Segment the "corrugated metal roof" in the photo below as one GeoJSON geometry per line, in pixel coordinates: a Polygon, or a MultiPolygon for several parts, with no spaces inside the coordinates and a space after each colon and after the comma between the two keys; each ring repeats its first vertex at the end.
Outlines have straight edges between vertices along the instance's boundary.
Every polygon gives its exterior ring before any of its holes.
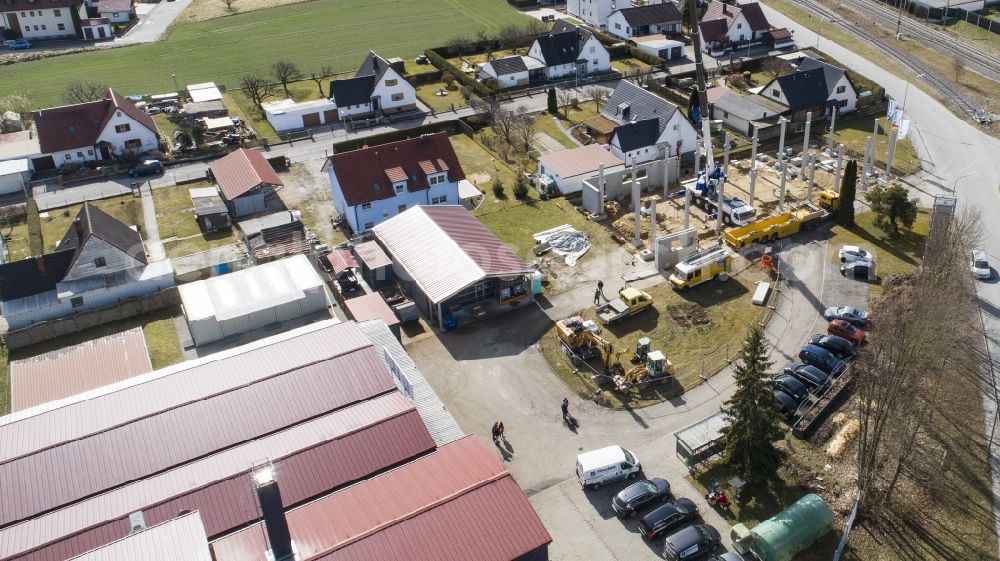
{"type": "Polygon", "coordinates": [[[140,559],[144,561],[213,561],[199,512],[191,512],[158,525],[152,526],[77,557],[72,557],[72,561],[131,561],[140,559]]]}
{"type": "Polygon", "coordinates": [[[349,249],[334,249],[327,256],[327,260],[331,267],[334,274],[338,275],[342,272],[350,268],[356,268],[358,265],[349,249]]]}
{"type": "Polygon", "coordinates": [[[391,266],[392,262],[382,248],[376,241],[367,241],[359,244],[354,247],[354,251],[358,257],[368,268],[373,270],[378,268],[391,266]]]}
{"type": "Polygon", "coordinates": [[[369,347],[329,360],[290,370],[285,373],[137,419],[122,425],[0,464],[0,527],[73,502],[295,424],[337,408],[396,389],[377,352],[369,347]]]}
{"type": "Polygon", "coordinates": [[[261,153],[255,150],[241,148],[215,161],[210,164],[212,174],[226,199],[232,200],[261,185],[282,186],[284,184],[261,153]]]}
{"type": "Polygon", "coordinates": [[[17,411],[109,384],[153,370],[148,353],[142,329],[138,327],[130,330],[89,341],[26,359],[12,361],[10,365],[12,410],[17,411]]]}
{"type": "Polygon", "coordinates": [[[433,388],[416,366],[399,341],[382,321],[372,320],[357,324],[376,347],[384,350],[383,359],[394,378],[398,389],[412,399],[427,429],[438,446],[457,440],[466,435],[433,388]],[[403,376],[396,375],[395,369],[399,370],[403,376]],[[386,353],[391,357],[392,365],[386,357],[386,353]]]}
{"type": "Polygon", "coordinates": [[[439,303],[468,286],[488,276],[523,274],[531,272],[530,267],[507,247],[487,228],[462,206],[436,205],[414,207],[372,228],[377,239],[406,271],[433,303],[439,303]]]}
{"type": "MultiPolygon", "coordinates": [[[[508,472],[477,437],[470,436],[440,447],[435,453],[286,513],[291,535],[301,559],[418,560],[453,560],[460,561],[511,560],[551,543],[551,538],[522,492],[508,472]]],[[[213,542],[212,547],[216,561],[264,561],[265,542],[260,524],[213,542]]]]}
{"type": "Polygon", "coordinates": [[[270,458],[279,476],[284,504],[291,506],[434,449],[434,443],[410,401],[396,391],[334,412],[283,431],[230,449],[19,524],[0,530],[0,559],[41,560],[52,559],[56,550],[71,555],[119,537],[128,531],[127,515],[142,509],[147,523],[157,523],[173,516],[181,510],[201,510],[208,536],[220,535],[258,519],[257,503],[248,477],[249,467],[270,458]]]}
{"type": "Polygon", "coordinates": [[[380,293],[376,292],[370,294],[346,300],[345,306],[353,319],[357,321],[365,321],[375,319],[383,321],[387,325],[398,325],[400,322],[394,311],[386,303],[383,297],[380,293]]]}
{"type": "Polygon", "coordinates": [[[585,146],[546,154],[540,158],[540,164],[544,165],[546,169],[565,179],[587,173],[596,173],[601,163],[610,168],[624,165],[624,161],[613,154],[598,143],[585,146]]]}
{"type": "Polygon", "coordinates": [[[355,324],[329,320],[270,337],[253,343],[136,377],[40,407],[0,417],[0,463],[49,447],[97,433],[131,420],[304,366],[370,346],[370,342],[355,324]]]}

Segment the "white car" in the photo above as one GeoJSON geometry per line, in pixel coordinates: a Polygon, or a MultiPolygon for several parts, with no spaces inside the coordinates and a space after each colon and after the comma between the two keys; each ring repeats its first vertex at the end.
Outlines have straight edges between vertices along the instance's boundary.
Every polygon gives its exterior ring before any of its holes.
{"type": "Polygon", "coordinates": [[[973,249],[971,253],[970,267],[971,271],[976,278],[982,280],[988,280],[992,277],[992,272],[985,253],[982,249],[973,249]]]}
{"type": "Polygon", "coordinates": [[[840,263],[847,263],[857,261],[874,261],[873,255],[869,252],[857,246],[849,245],[843,245],[839,252],[840,263]]]}

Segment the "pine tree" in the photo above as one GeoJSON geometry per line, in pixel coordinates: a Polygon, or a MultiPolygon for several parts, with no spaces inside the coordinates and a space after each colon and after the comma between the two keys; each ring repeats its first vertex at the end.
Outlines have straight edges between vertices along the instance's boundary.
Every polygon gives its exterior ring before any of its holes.
{"type": "Polygon", "coordinates": [[[767,341],[762,326],[752,326],[744,343],[734,369],[736,389],[732,397],[724,403],[722,410],[727,418],[727,425],[722,431],[726,443],[725,451],[728,464],[748,481],[762,481],[773,477],[784,458],[784,452],[776,448],[774,443],[783,438],[783,431],[780,425],[782,417],[779,406],[772,393],[767,376],[772,364],[768,357],[767,341]]]}
{"type": "Polygon", "coordinates": [[[550,114],[554,115],[558,113],[558,106],[556,94],[556,91],[554,87],[550,87],[547,93],[547,109],[550,114]]]}
{"type": "Polygon", "coordinates": [[[855,220],[855,213],[854,204],[856,196],[857,176],[857,164],[856,160],[849,160],[846,165],[840,188],[840,209],[837,216],[838,223],[845,226],[853,225],[855,220]]]}

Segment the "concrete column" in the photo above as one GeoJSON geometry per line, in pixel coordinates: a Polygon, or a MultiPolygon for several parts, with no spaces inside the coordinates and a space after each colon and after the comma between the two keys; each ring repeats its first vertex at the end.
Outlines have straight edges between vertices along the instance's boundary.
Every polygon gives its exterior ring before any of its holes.
{"type": "Polygon", "coordinates": [[[648,247],[650,250],[655,252],[656,248],[657,222],[657,215],[656,213],[658,197],[654,194],[650,200],[651,217],[650,222],[650,230],[648,247]]]}
{"type": "Polygon", "coordinates": [[[729,169],[729,159],[731,144],[731,140],[730,133],[726,132],[725,136],[724,151],[724,158],[723,169],[724,173],[728,175],[729,169]]]}
{"type": "Polygon", "coordinates": [[[815,172],[817,157],[815,154],[809,154],[809,172],[808,176],[807,197],[807,201],[811,202],[812,198],[813,189],[815,172]]]}
{"type": "Polygon", "coordinates": [[[861,174],[861,180],[862,186],[866,186],[867,182],[871,155],[873,142],[873,137],[867,136],[865,140],[865,144],[861,174]]]}
{"type": "Polygon", "coordinates": [[[831,114],[831,120],[829,130],[829,141],[828,154],[832,157],[834,153],[834,138],[836,119],[839,112],[839,107],[833,107],[831,114]]]}
{"type": "Polygon", "coordinates": [[[787,166],[786,162],[782,161],[780,164],[781,179],[780,182],[780,194],[778,208],[780,211],[784,211],[784,203],[786,190],[787,166]]]}
{"type": "Polygon", "coordinates": [[[839,144],[837,155],[837,159],[836,170],[835,175],[834,190],[839,193],[840,192],[842,176],[842,169],[844,157],[845,150],[845,146],[843,144],[839,144]]]}
{"type": "Polygon", "coordinates": [[[701,152],[700,148],[696,147],[694,154],[694,174],[696,177],[700,168],[701,158],[701,152]]]}
{"type": "Polygon", "coordinates": [[[755,187],[758,171],[755,169],[751,169],[749,172],[749,196],[750,200],[749,204],[755,207],[755,187]]]}
{"type": "Polygon", "coordinates": [[[807,112],[804,133],[803,145],[802,154],[804,155],[808,152],[809,144],[809,139],[811,126],[812,114],[811,112],[807,112]]]}
{"type": "Polygon", "coordinates": [[[669,196],[669,178],[670,172],[671,158],[665,157],[662,163],[662,167],[663,195],[665,200],[667,200],[669,196]]]}
{"type": "Polygon", "coordinates": [[[887,176],[891,176],[892,172],[892,166],[898,133],[896,130],[892,130],[889,135],[889,142],[886,161],[886,172],[887,176]]]}
{"type": "Polygon", "coordinates": [[[751,206],[755,206],[755,187],[757,172],[757,150],[759,138],[757,127],[755,125],[752,140],[751,164],[749,174],[749,203],[751,206]]]}
{"type": "Polygon", "coordinates": [[[690,221],[690,194],[689,190],[685,188],[684,191],[684,218],[683,222],[684,226],[684,229],[688,229],[690,221]]]}
{"type": "Polygon", "coordinates": [[[606,215],[605,210],[605,188],[606,190],[604,175],[604,163],[599,163],[598,184],[598,211],[597,215],[600,217],[604,217],[606,215]]]}
{"type": "MultiPolygon", "coordinates": [[[[716,234],[720,236],[722,235],[723,223],[723,216],[724,212],[723,208],[724,194],[724,188],[725,180],[719,181],[716,186],[717,194],[717,215],[716,234]]],[[[728,148],[727,150],[727,156],[728,154],[728,148]]]]}
{"type": "Polygon", "coordinates": [[[635,247],[641,247],[642,245],[640,234],[641,234],[641,193],[640,184],[636,175],[637,172],[636,167],[637,161],[633,156],[631,169],[632,197],[635,215],[634,236],[632,242],[635,247]]]}
{"type": "Polygon", "coordinates": [[[778,155],[779,164],[784,161],[784,153],[785,137],[788,120],[782,116],[779,120],[780,126],[779,146],[778,155]]]}

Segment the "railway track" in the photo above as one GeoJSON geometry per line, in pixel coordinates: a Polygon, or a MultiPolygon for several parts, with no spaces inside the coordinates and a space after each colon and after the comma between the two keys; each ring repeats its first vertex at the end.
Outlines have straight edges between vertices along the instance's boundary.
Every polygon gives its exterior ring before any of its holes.
{"type": "Polygon", "coordinates": [[[840,25],[846,30],[866,40],[889,57],[915,73],[923,75],[924,80],[942,93],[950,103],[962,112],[972,117],[977,116],[981,111],[976,102],[957,88],[948,80],[938,75],[916,58],[900,50],[891,48],[884,39],[858,25],[845,25],[836,12],[812,0],[791,0],[806,9],[840,25]]]}

